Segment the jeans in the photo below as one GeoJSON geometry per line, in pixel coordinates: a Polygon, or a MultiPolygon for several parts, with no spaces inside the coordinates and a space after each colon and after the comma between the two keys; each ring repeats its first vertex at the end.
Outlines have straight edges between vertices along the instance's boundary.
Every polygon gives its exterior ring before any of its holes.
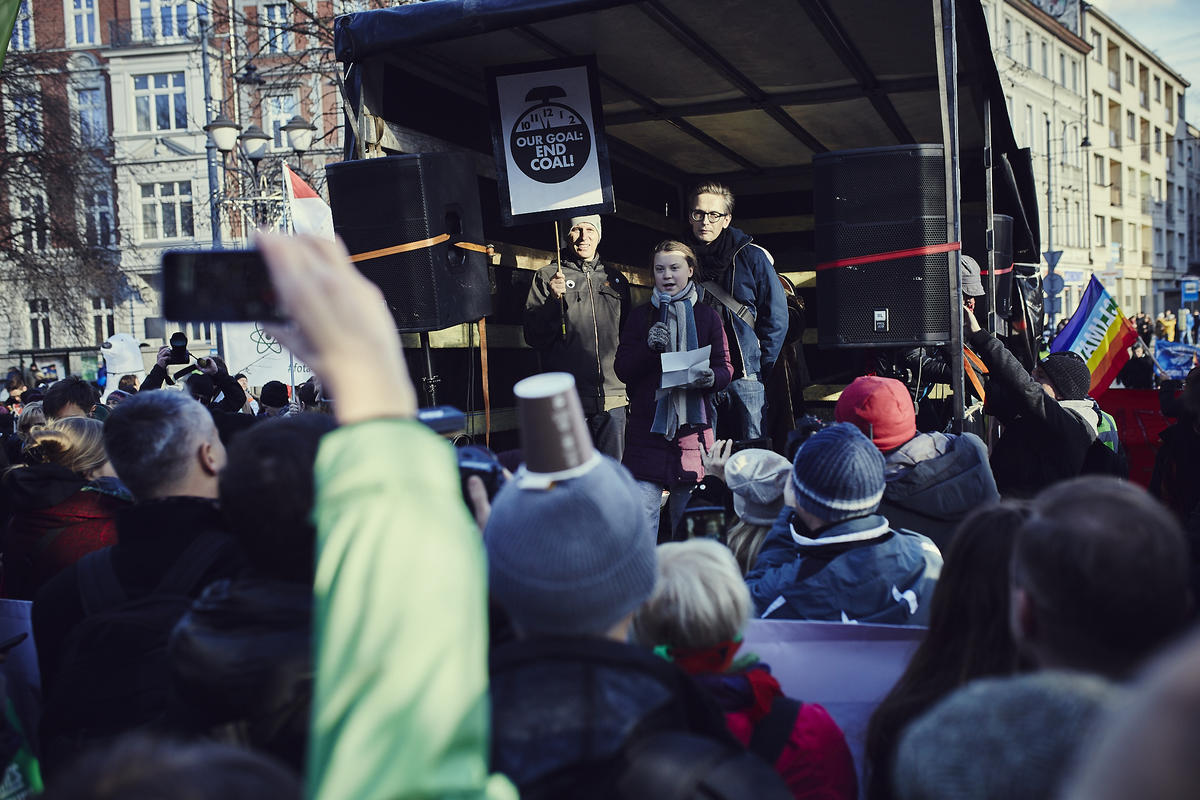
{"type": "Polygon", "coordinates": [[[765,388],[762,382],[741,378],[731,382],[725,390],[717,394],[715,406],[716,415],[715,436],[720,439],[731,439],[736,442],[759,438],[763,437],[763,425],[765,401],[765,388]]]}
{"type": "Polygon", "coordinates": [[[676,539],[676,533],[689,500],[695,488],[694,484],[680,484],[670,487],[646,481],[636,480],[643,502],[643,508],[650,526],[651,535],[657,544],[659,537],[661,513],[664,506],[663,497],[664,490],[668,492],[666,503],[669,527],[665,541],[672,541],[676,539]]]}
{"type": "Polygon", "coordinates": [[[652,541],[657,544],[661,510],[663,503],[663,494],[665,487],[659,484],[640,480],[636,482],[642,498],[643,509],[646,516],[652,541]]]}
{"type": "Polygon", "coordinates": [[[601,452],[612,457],[618,461],[622,460],[627,416],[627,406],[622,406],[606,411],[602,411],[588,416],[586,421],[596,449],[601,452]]]}

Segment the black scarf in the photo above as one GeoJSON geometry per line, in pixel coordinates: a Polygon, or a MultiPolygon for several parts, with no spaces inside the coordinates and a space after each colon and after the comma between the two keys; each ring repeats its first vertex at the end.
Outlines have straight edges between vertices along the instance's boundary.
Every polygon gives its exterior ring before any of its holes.
{"type": "Polygon", "coordinates": [[[714,281],[725,288],[724,276],[732,265],[737,249],[730,227],[726,227],[715,240],[709,243],[701,243],[693,239],[693,246],[699,261],[699,282],[714,281]]]}

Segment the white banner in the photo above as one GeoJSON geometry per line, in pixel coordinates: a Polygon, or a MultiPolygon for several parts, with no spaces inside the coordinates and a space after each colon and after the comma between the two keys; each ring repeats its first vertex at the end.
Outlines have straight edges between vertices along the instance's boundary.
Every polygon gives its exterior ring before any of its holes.
{"type": "Polygon", "coordinates": [[[260,387],[271,380],[278,380],[289,386],[294,386],[306,380],[313,374],[309,367],[296,359],[262,328],[259,323],[223,323],[224,356],[231,375],[244,373],[251,387],[260,387]]]}
{"type": "Polygon", "coordinates": [[[524,224],[539,219],[589,213],[612,213],[615,209],[594,64],[590,59],[565,59],[560,61],[498,67],[490,72],[489,90],[492,104],[493,139],[505,225],[524,224]]]}

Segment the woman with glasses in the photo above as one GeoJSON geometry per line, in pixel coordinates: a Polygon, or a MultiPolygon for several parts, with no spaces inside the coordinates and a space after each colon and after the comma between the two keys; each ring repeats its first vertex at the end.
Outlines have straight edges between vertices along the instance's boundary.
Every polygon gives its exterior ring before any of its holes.
{"type": "Polygon", "coordinates": [[[694,251],[684,243],[668,240],[656,246],[651,256],[655,287],[651,302],[634,309],[623,329],[615,360],[615,373],[627,386],[630,399],[623,464],[633,473],[643,493],[651,530],[657,533],[664,492],[672,493],[672,523],[686,502],[688,492],[672,491],[693,486],[704,473],[702,453],[714,443],[712,396],[727,386],[732,376],[726,337],[717,311],[700,301],[704,293],[693,280],[698,263],[694,251]],[[698,363],[677,379],[663,373],[663,358],[669,354],[696,351],[709,346],[707,363],[698,363]]]}

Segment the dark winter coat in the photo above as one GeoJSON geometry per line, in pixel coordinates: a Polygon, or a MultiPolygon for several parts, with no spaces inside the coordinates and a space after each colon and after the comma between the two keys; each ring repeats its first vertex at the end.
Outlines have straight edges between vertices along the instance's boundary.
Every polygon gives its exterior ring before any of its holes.
{"type": "Polygon", "coordinates": [[[312,586],[255,578],[217,581],[208,586],[172,632],[169,647],[174,692],[168,714],[168,727],[184,735],[211,735],[222,729],[227,732],[222,738],[270,753],[303,774],[312,684],[312,586]]]}
{"type": "MultiPolygon", "coordinates": [[[[246,557],[235,539],[224,532],[225,526],[215,501],[192,497],[172,497],[136,504],[117,513],[118,543],[112,548],[112,565],[119,583],[130,601],[145,597],[158,586],[163,576],[196,538],[207,530],[228,537],[228,545],[199,582],[202,587],[215,580],[239,575],[247,566],[246,557]]],[[[68,634],[85,616],[79,588],[78,565],[72,564],[49,581],[36,595],[32,611],[32,621],[44,691],[48,694],[57,670],[62,645],[68,634]]]]}
{"type": "Polygon", "coordinates": [[[8,598],[32,600],[39,588],[51,578],[89,552],[114,544],[117,539],[116,513],[132,503],[128,495],[109,482],[90,482],[65,467],[53,464],[37,464],[10,470],[4,476],[2,484],[6,507],[12,512],[3,540],[3,595],[8,598]]]}
{"type": "MultiPolygon", "coordinates": [[[[650,349],[647,343],[648,330],[657,319],[658,310],[646,303],[632,312],[622,332],[614,364],[617,375],[628,386],[630,401],[622,462],[637,479],[667,486],[698,481],[704,472],[701,462],[702,448],[713,445],[712,426],[681,425],[675,441],[669,441],[662,435],[651,431],[657,406],[655,395],[661,381],[661,354],[650,349]]],[[[709,365],[714,374],[714,385],[708,392],[714,393],[725,388],[731,380],[733,369],[729,359],[727,340],[719,315],[711,308],[698,301],[693,308],[696,326],[698,347],[711,346],[709,365]]],[[[711,420],[711,403],[708,408],[711,420]]]]}
{"type": "Polygon", "coordinates": [[[892,528],[903,528],[928,536],[944,554],[958,524],[971,510],[999,499],[984,443],[975,434],[965,433],[959,436],[922,434],[887,457],[887,480],[884,496],[878,510],[889,522],[892,528]],[[920,437],[938,437],[940,455],[920,460],[910,466],[904,455],[919,449],[920,437]]]}
{"type": "Polygon", "coordinates": [[[615,373],[613,363],[621,330],[631,305],[628,281],[617,268],[605,266],[599,259],[589,265],[573,257],[570,250],[564,250],[561,256],[562,271],[567,282],[567,289],[562,302],[554,302],[549,285],[559,267],[558,261],[542,268],[536,273],[526,301],[523,323],[525,342],[540,353],[542,370],[568,372],[574,376],[585,416],[625,404],[626,387],[615,373]]]}
{"type": "Polygon", "coordinates": [[[1200,507],[1200,436],[1195,418],[1187,414],[1177,423],[1164,430],[1161,435],[1161,445],[1157,454],[1149,490],[1178,516],[1182,523],[1187,523],[1190,515],[1200,507]]]}
{"type": "MultiPolygon", "coordinates": [[[[642,648],[601,638],[542,637],[516,641],[494,650],[490,663],[490,690],[492,709],[492,769],[508,776],[523,794],[536,781],[544,788],[554,773],[588,763],[598,765],[594,784],[610,775],[602,768],[635,738],[663,731],[689,732],[735,745],[720,711],[700,688],[676,666],[642,648]]],[[[577,797],[584,794],[578,774],[559,792],[541,796],[577,797]]],[[[588,796],[615,797],[616,791],[595,791],[603,787],[590,784],[588,796]]]]}
{"type": "Polygon", "coordinates": [[[997,488],[1003,496],[1031,497],[1053,483],[1080,475],[1089,449],[1097,434],[1095,427],[1068,406],[1050,397],[1003,345],[986,330],[969,334],[968,342],[989,368],[986,411],[997,418],[1005,427],[993,449],[991,465],[997,488]]]}
{"type": "Polygon", "coordinates": [[[942,566],[942,556],[931,540],[917,533],[893,530],[879,513],[845,520],[808,533],[789,508],[785,508],[766,538],[756,562],[745,578],[760,618],[876,623],[908,625],[928,625],[931,597],[942,566]]]}

